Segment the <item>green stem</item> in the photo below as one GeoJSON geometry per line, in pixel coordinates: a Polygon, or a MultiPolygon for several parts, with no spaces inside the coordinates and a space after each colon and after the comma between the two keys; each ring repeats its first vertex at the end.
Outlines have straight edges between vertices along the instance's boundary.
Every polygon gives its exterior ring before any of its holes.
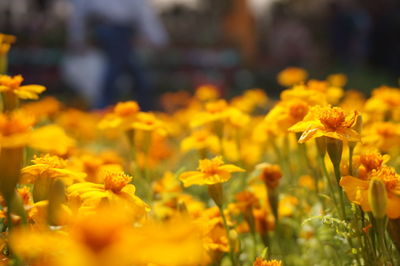
{"type": "Polygon", "coordinates": [[[227,222],[226,217],[224,213],[222,205],[218,205],[218,207],[220,212],[221,218],[222,216],[223,225],[226,231],[226,235],[228,240],[229,246],[229,252],[231,261],[233,266],[237,266],[234,254],[233,245],[231,239],[229,235],[229,228],[227,222]]]}

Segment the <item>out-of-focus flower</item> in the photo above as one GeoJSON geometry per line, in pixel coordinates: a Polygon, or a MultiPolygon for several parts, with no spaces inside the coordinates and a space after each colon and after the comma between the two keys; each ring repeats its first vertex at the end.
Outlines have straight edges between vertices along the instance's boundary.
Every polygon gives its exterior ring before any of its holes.
{"type": "Polygon", "coordinates": [[[191,135],[182,140],[181,144],[181,148],[183,151],[187,151],[192,149],[197,150],[208,150],[214,153],[218,153],[220,149],[220,145],[218,137],[214,135],[210,132],[208,130],[202,129],[204,130],[199,130],[193,131],[191,135]]]}
{"type": "Polygon", "coordinates": [[[75,182],[83,181],[86,176],[85,173],[75,171],[68,168],[68,162],[65,160],[57,156],[52,156],[46,153],[46,155],[39,157],[35,155],[32,161],[33,165],[25,167],[21,170],[21,182],[27,184],[33,184],[38,178],[55,179],[60,179],[64,181],[66,185],[70,185],[75,182]]]}
{"type": "Polygon", "coordinates": [[[245,171],[241,168],[231,164],[224,164],[221,156],[217,156],[210,160],[208,159],[200,160],[199,163],[198,171],[192,171],[186,172],[180,175],[179,179],[183,182],[185,187],[193,185],[211,185],[221,183],[228,181],[231,177],[231,173],[236,172],[243,172],[245,171]]]}
{"type": "Polygon", "coordinates": [[[6,75],[0,75],[0,92],[7,93],[11,93],[17,96],[18,98],[23,99],[38,99],[38,95],[43,92],[46,88],[44,86],[38,85],[26,85],[20,86],[23,81],[23,76],[19,75],[13,77],[6,75]]]}
{"type": "Polygon", "coordinates": [[[26,103],[21,107],[24,111],[24,112],[28,113],[33,116],[38,120],[43,120],[55,115],[60,109],[61,108],[61,104],[58,100],[53,97],[47,97],[35,102],[26,103]]]}
{"type": "Polygon", "coordinates": [[[128,182],[133,178],[121,172],[108,172],[104,179],[104,184],[98,184],[87,182],[73,184],[67,188],[67,196],[72,209],[72,210],[79,209],[82,213],[93,211],[99,206],[103,204],[108,204],[112,206],[118,206],[125,209],[129,213],[138,221],[144,220],[149,209],[148,205],[135,195],[136,187],[128,182]]]}
{"type": "Polygon", "coordinates": [[[13,35],[11,35],[0,33],[0,55],[3,55],[8,53],[10,48],[11,44],[15,43],[16,39],[17,38],[13,35]]]}
{"type": "Polygon", "coordinates": [[[339,73],[337,74],[332,74],[327,77],[327,81],[331,84],[330,85],[338,87],[344,87],[346,85],[347,81],[347,76],[343,74],[339,73]]]}
{"type": "Polygon", "coordinates": [[[279,84],[286,87],[292,86],[300,83],[305,81],[307,79],[308,75],[307,71],[301,68],[293,67],[289,67],[278,73],[277,79],[279,84]]]}
{"type": "Polygon", "coordinates": [[[282,262],[277,260],[267,260],[260,258],[258,258],[254,261],[253,266],[281,266],[282,264],[282,262]]]}
{"type": "Polygon", "coordinates": [[[133,124],[136,120],[139,113],[139,105],[134,101],[129,101],[125,102],[121,102],[116,105],[113,109],[111,113],[107,114],[99,123],[99,128],[103,129],[114,128],[118,128],[124,130],[131,129],[133,124]]]}
{"type": "Polygon", "coordinates": [[[279,165],[267,164],[263,164],[259,166],[262,169],[259,177],[266,185],[269,189],[275,189],[279,184],[280,180],[282,177],[282,173],[281,169],[279,165]]]}
{"type": "Polygon", "coordinates": [[[195,97],[201,101],[205,101],[216,100],[220,95],[220,91],[219,93],[218,87],[215,86],[210,84],[205,84],[207,85],[204,85],[197,87],[195,93],[195,97]]]}

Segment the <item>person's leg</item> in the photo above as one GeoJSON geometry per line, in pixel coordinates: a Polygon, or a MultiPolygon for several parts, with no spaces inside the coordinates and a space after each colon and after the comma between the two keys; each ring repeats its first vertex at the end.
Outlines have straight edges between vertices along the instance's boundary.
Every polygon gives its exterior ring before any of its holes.
{"type": "Polygon", "coordinates": [[[131,33],[127,28],[116,25],[99,25],[97,28],[96,33],[99,43],[105,55],[107,64],[102,89],[102,96],[100,101],[96,107],[99,108],[103,108],[109,105],[116,103],[117,99],[118,91],[116,87],[116,81],[124,71],[129,63],[128,55],[129,55],[131,43],[131,33]]]}
{"type": "Polygon", "coordinates": [[[134,88],[137,100],[140,106],[143,111],[149,111],[153,109],[154,91],[152,91],[148,77],[148,73],[145,68],[141,63],[139,58],[136,53],[134,49],[131,49],[129,59],[129,70],[134,79],[134,88]]]}

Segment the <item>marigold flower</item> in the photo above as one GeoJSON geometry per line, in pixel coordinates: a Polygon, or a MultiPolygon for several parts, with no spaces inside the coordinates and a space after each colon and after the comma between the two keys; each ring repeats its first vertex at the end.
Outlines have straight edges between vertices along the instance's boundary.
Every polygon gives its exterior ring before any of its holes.
{"type": "Polygon", "coordinates": [[[87,174],[80,172],[78,172],[68,168],[68,162],[60,157],[47,154],[46,155],[39,157],[35,155],[32,161],[33,165],[28,166],[24,167],[21,171],[21,182],[27,184],[33,184],[37,178],[41,178],[60,179],[64,181],[68,185],[78,181],[83,181],[87,174]]]}
{"type": "Polygon", "coordinates": [[[127,209],[127,211],[132,212],[133,217],[135,217],[136,221],[140,221],[144,219],[149,209],[148,205],[135,195],[136,189],[134,185],[128,183],[132,178],[121,172],[109,172],[104,179],[104,184],[97,184],[89,182],[77,183],[72,185],[67,188],[67,196],[72,207],[73,208],[77,208],[83,211],[92,211],[102,204],[106,203],[112,206],[119,206],[127,209]]]}
{"type": "Polygon", "coordinates": [[[288,131],[295,132],[303,132],[299,140],[300,144],[315,138],[324,136],[345,141],[360,141],[360,136],[352,127],[356,124],[358,113],[355,111],[347,116],[342,109],[338,107],[322,106],[316,106],[311,108],[308,114],[304,117],[303,121],[299,122],[291,127],[288,131]]]}
{"type": "Polygon", "coordinates": [[[285,69],[278,73],[277,79],[279,84],[283,86],[287,87],[298,84],[306,80],[308,76],[308,73],[304,69],[295,67],[289,67],[285,69]]]}
{"type": "Polygon", "coordinates": [[[11,44],[15,43],[16,39],[17,38],[13,35],[11,35],[0,33],[0,55],[4,55],[8,53],[10,48],[11,44]]]}
{"type": "Polygon", "coordinates": [[[262,170],[262,171],[259,177],[266,185],[269,189],[275,189],[279,184],[280,180],[282,177],[282,173],[281,169],[279,165],[267,164],[263,164],[259,166],[262,170]]]}
{"type": "Polygon", "coordinates": [[[337,74],[332,74],[330,75],[326,78],[330,85],[338,87],[344,87],[346,85],[347,81],[347,76],[344,74],[339,73],[337,74]]]}
{"type": "Polygon", "coordinates": [[[126,102],[120,102],[116,104],[111,113],[106,114],[102,120],[100,121],[98,125],[100,129],[107,129],[118,128],[123,130],[127,130],[132,128],[132,124],[136,121],[140,109],[138,104],[134,101],[128,101],[126,102]]]}
{"type": "Polygon", "coordinates": [[[219,88],[215,86],[210,84],[205,84],[207,85],[204,85],[197,87],[195,93],[195,97],[201,101],[206,101],[213,100],[217,99],[220,95],[220,93],[218,89],[219,88]]]}
{"type": "Polygon", "coordinates": [[[341,178],[340,183],[344,190],[349,200],[361,206],[363,210],[367,212],[372,210],[368,198],[368,194],[369,184],[372,179],[376,178],[383,182],[385,186],[387,194],[387,206],[385,211],[387,216],[391,219],[395,219],[400,217],[400,208],[397,207],[400,206],[400,178],[393,168],[387,166],[383,166],[377,170],[372,170],[368,177],[366,180],[351,176],[345,176],[341,178]]]}
{"type": "Polygon", "coordinates": [[[257,258],[255,262],[254,260],[253,266],[281,266],[282,264],[282,262],[277,260],[266,260],[261,258],[257,258]]]}
{"type": "Polygon", "coordinates": [[[227,182],[231,177],[231,173],[236,172],[244,172],[245,170],[241,168],[231,164],[224,164],[221,156],[217,156],[210,160],[208,159],[200,160],[199,163],[198,171],[192,171],[186,172],[180,175],[179,179],[183,182],[185,187],[193,185],[210,185],[227,182]]]}
{"type": "Polygon", "coordinates": [[[182,140],[181,144],[181,148],[183,151],[187,151],[192,149],[199,150],[209,150],[212,152],[217,153],[220,149],[220,145],[218,137],[214,135],[210,132],[207,130],[197,130],[193,132],[192,133],[192,134],[186,138],[182,140]]]}
{"type": "Polygon", "coordinates": [[[15,94],[18,98],[23,99],[38,99],[38,95],[43,92],[46,88],[44,86],[38,85],[27,85],[21,86],[23,79],[21,75],[18,75],[13,77],[6,75],[0,75],[0,92],[6,92],[15,94]]]}

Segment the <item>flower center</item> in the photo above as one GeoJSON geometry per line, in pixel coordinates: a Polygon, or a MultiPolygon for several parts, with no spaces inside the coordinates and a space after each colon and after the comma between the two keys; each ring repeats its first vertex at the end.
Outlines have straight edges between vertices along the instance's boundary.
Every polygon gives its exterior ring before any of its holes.
{"type": "Polygon", "coordinates": [[[132,177],[127,175],[122,172],[110,172],[106,174],[104,181],[105,189],[113,191],[115,193],[119,193],[132,179],[132,177]]]}
{"type": "Polygon", "coordinates": [[[324,126],[329,130],[333,131],[337,129],[342,126],[345,121],[345,115],[343,111],[342,111],[338,108],[334,107],[334,108],[326,110],[321,114],[320,115],[319,119],[324,126]]]}

